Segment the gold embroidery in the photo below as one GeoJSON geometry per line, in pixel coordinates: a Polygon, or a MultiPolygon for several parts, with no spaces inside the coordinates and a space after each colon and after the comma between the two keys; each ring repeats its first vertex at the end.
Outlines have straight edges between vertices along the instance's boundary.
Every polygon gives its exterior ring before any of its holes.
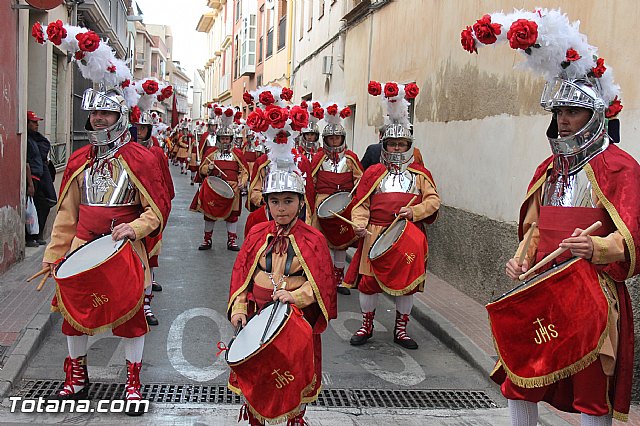
{"type": "Polygon", "coordinates": [[[294,381],[295,379],[294,375],[289,371],[288,370],[280,374],[280,370],[275,368],[271,374],[276,376],[275,381],[276,385],[275,385],[277,389],[281,389],[294,381]]]}
{"type": "Polygon", "coordinates": [[[541,324],[544,318],[538,318],[532,323],[538,325],[539,329],[536,329],[536,338],[534,338],[535,343],[539,345],[540,344],[545,343],[549,341],[554,338],[558,338],[558,333],[555,329],[555,325],[553,324],[545,325],[541,324]]]}
{"type": "Polygon", "coordinates": [[[340,228],[339,232],[340,234],[341,235],[349,231],[348,227],[345,225],[341,225],[340,228]]]}
{"type": "Polygon", "coordinates": [[[98,295],[97,293],[93,293],[91,294],[92,300],[92,304],[94,308],[100,306],[109,302],[109,300],[107,296],[103,294],[104,295],[98,295]]]}
{"type": "Polygon", "coordinates": [[[406,263],[409,264],[410,264],[414,261],[416,257],[415,253],[406,253],[405,251],[404,255],[406,259],[406,263]]]}

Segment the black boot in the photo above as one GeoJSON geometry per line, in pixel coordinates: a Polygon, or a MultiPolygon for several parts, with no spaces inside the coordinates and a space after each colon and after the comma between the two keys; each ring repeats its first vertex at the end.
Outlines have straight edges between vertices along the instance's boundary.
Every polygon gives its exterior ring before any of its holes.
{"type": "Polygon", "coordinates": [[[401,314],[396,310],[396,320],[394,330],[394,342],[407,349],[418,349],[418,344],[414,340],[407,335],[406,330],[407,324],[409,320],[409,314],[401,314]]]}
{"type": "Polygon", "coordinates": [[[373,321],[375,314],[375,310],[371,312],[363,312],[363,322],[361,328],[354,333],[350,340],[350,344],[356,346],[362,345],[368,341],[372,337],[373,329],[373,321]]]}

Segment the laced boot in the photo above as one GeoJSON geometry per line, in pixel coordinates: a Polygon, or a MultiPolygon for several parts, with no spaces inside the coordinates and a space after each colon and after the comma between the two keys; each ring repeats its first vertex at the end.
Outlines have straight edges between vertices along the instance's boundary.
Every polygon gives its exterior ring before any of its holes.
{"type": "Polygon", "coordinates": [[[351,294],[350,290],[346,287],[342,286],[343,281],[344,277],[344,268],[338,268],[334,266],[334,277],[336,284],[338,293],[344,295],[349,295],[351,294]]]}
{"type": "Polygon", "coordinates": [[[204,235],[203,243],[198,247],[198,250],[210,250],[212,247],[212,236],[213,232],[205,232],[204,235]]]}
{"type": "Polygon", "coordinates": [[[368,341],[372,336],[374,326],[373,322],[375,314],[375,310],[371,312],[363,312],[363,322],[361,328],[354,333],[350,340],[350,344],[356,346],[362,345],[368,341]]]}
{"type": "Polygon", "coordinates": [[[63,388],[57,395],[57,399],[72,399],[76,400],[81,399],[88,399],[89,381],[85,355],[74,359],[67,357],[64,363],[64,370],[66,375],[63,388]]]}
{"type": "Polygon", "coordinates": [[[236,242],[237,236],[237,234],[229,232],[228,233],[227,249],[231,251],[238,251],[241,249],[240,248],[236,242]]]}
{"type": "Polygon", "coordinates": [[[141,391],[140,374],[142,363],[133,363],[126,359],[127,373],[127,381],[125,387],[125,399],[127,403],[125,414],[132,416],[139,416],[143,414],[145,405],[143,404],[129,403],[129,401],[141,401],[142,399],[141,391]]]}
{"type": "Polygon", "coordinates": [[[394,331],[394,342],[407,349],[418,349],[418,344],[414,340],[407,335],[406,330],[407,324],[409,320],[409,314],[401,314],[396,310],[396,317],[394,331]]]}
{"type": "Polygon", "coordinates": [[[155,326],[159,324],[158,320],[153,313],[150,305],[152,297],[153,299],[153,294],[149,295],[145,295],[144,300],[144,312],[147,323],[151,326],[155,326]]]}

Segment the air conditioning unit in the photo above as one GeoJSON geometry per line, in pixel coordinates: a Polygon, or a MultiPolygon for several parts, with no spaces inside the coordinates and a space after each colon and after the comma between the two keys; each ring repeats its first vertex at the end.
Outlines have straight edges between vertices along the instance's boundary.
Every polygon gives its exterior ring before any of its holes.
{"type": "Polygon", "coordinates": [[[331,75],[332,73],[332,61],[333,57],[331,56],[324,56],[323,58],[323,62],[322,73],[326,75],[331,75]]]}

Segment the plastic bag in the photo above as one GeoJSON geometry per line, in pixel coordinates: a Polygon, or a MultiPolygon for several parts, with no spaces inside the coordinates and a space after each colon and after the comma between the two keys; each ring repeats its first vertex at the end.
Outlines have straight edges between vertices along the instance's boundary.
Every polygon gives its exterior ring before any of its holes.
{"type": "Polygon", "coordinates": [[[25,219],[26,226],[26,230],[29,235],[37,235],[39,232],[39,226],[37,213],[33,199],[31,196],[28,196],[26,206],[26,221],[25,219]]]}

